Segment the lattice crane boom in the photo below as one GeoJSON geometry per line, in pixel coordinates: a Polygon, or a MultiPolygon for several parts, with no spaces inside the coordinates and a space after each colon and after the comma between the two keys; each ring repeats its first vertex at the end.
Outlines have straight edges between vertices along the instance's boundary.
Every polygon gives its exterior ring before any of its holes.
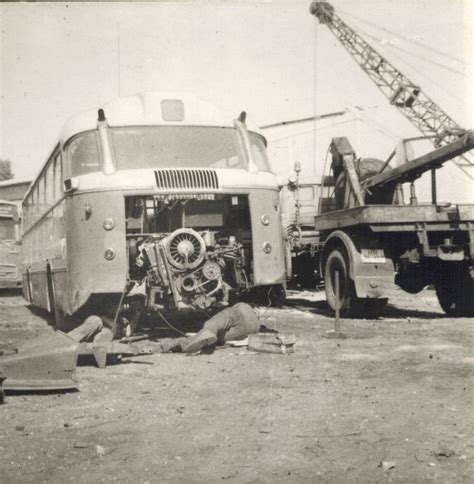
{"type": "MultiPolygon", "coordinates": [[[[400,110],[424,136],[431,137],[436,147],[447,145],[458,139],[465,131],[454,120],[423,92],[420,86],[416,85],[371,46],[354,30],[338,17],[332,5],[324,1],[314,1],[310,7],[310,13],[319,19],[320,23],[326,25],[342,44],[363,70],[392,104],[400,110]]],[[[474,180],[474,162],[464,156],[452,161],[466,174],[474,180]]]]}

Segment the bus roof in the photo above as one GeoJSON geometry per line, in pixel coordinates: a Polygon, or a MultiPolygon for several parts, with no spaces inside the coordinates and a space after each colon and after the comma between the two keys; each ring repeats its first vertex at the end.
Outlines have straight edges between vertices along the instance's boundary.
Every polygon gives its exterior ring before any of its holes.
{"type": "MultiPolygon", "coordinates": [[[[198,98],[191,93],[181,92],[148,92],[115,99],[102,105],[108,125],[112,127],[125,126],[147,126],[166,125],[203,126],[233,127],[233,119],[237,118],[240,113],[227,114],[209,103],[198,98]],[[181,103],[183,116],[173,116],[165,111],[164,104],[168,103],[172,110],[173,101],[177,107],[181,103]]],[[[96,129],[97,125],[98,109],[81,113],[70,118],[63,127],[60,138],[63,143],[67,142],[71,137],[81,132],[96,129]]]]}
{"type": "MultiPolygon", "coordinates": [[[[240,112],[231,113],[221,110],[212,104],[199,98],[191,93],[187,92],[161,91],[139,93],[131,96],[116,98],[95,109],[86,111],[72,116],[64,125],[59,136],[50,153],[54,152],[59,143],[64,145],[70,138],[82,132],[93,130],[97,128],[98,112],[99,108],[103,109],[108,125],[112,127],[169,125],[225,127],[234,128],[233,120],[239,117],[240,112]],[[170,121],[163,116],[162,101],[182,101],[184,115],[184,119],[180,121],[170,121]]],[[[41,175],[46,163],[42,163],[39,171],[32,181],[25,193],[23,199],[30,193],[35,183],[41,175]]],[[[258,129],[249,126],[249,130],[258,133],[258,129]]]]}

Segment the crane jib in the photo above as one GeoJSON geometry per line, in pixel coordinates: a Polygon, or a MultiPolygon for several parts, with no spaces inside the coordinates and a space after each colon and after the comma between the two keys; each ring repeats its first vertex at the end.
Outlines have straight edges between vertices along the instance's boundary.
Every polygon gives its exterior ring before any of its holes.
{"type": "MultiPolygon", "coordinates": [[[[319,19],[319,23],[326,25],[337,38],[354,59],[390,102],[394,106],[424,135],[431,137],[433,142],[436,147],[448,145],[456,141],[462,128],[415,83],[410,80],[378,52],[341,19],[337,15],[333,6],[329,2],[315,1],[310,5],[310,13],[319,19]]],[[[474,180],[474,160],[470,157],[462,156],[452,161],[470,178],[474,180]]]]}

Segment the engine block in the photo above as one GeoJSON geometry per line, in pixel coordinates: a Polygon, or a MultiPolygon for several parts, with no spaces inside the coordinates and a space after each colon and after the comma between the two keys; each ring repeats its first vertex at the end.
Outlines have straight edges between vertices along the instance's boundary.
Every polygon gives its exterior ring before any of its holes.
{"type": "Polygon", "coordinates": [[[146,283],[149,306],[172,306],[178,309],[204,309],[217,305],[226,306],[229,301],[229,292],[234,289],[245,287],[247,281],[244,269],[244,253],[242,245],[232,236],[216,239],[216,233],[209,231],[200,232],[187,228],[182,228],[164,236],[146,237],[141,240],[133,239],[129,241],[130,267],[135,280],[146,283]]]}

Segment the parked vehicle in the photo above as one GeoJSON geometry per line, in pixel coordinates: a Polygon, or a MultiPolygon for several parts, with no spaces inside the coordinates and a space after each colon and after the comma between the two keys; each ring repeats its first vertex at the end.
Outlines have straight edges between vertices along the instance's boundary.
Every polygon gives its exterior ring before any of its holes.
{"type": "Polygon", "coordinates": [[[3,200],[0,200],[0,288],[16,288],[21,287],[21,281],[20,258],[21,251],[20,232],[21,223],[20,216],[20,208],[16,203],[3,200]]]}
{"type": "Polygon", "coordinates": [[[97,314],[110,322],[117,334],[125,330],[116,325],[122,320],[128,333],[145,309],[202,310],[222,306],[257,288],[282,290],[285,284],[284,256],[278,184],[267,159],[265,138],[246,128],[244,112],[235,120],[223,116],[215,107],[190,95],[176,94],[149,93],[111,101],[101,109],[74,116],[63,128],[58,143],[24,198],[25,228],[23,239],[25,254],[23,273],[25,299],[52,312],[60,328],[73,315],[76,324],[88,314],[97,314]]]}
{"type": "Polygon", "coordinates": [[[474,314],[474,204],[440,203],[437,199],[436,170],[445,162],[474,148],[474,132],[468,131],[449,144],[390,169],[390,158],[385,162],[373,159],[358,159],[347,138],[334,138],[330,148],[332,155],[331,174],[323,177],[321,184],[323,193],[314,220],[311,244],[306,245],[305,250],[293,254],[294,259],[311,257],[312,263],[299,264],[311,273],[316,272],[324,281],[327,300],[333,310],[338,303],[342,316],[379,316],[387,303],[387,288],[394,283],[409,293],[418,293],[429,285],[434,285],[441,307],[450,316],[466,316],[474,314]],[[418,203],[414,181],[429,170],[432,174],[432,203],[418,203]],[[403,188],[404,183],[409,183],[410,199],[406,204],[403,188]],[[336,272],[339,273],[339,302],[336,301],[336,272]]]}

